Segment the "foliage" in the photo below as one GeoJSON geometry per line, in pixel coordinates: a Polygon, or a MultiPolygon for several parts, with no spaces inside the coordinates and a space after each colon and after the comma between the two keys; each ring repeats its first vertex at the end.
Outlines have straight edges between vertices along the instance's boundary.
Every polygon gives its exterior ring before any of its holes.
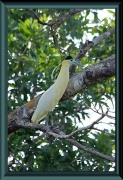
{"type": "MultiPolygon", "coordinates": [[[[107,10],[111,14],[111,18],[106,17],[104,13],[104,19],[100,18],[97,10],[92,9],[83,11],[82,13],[78,13],[64,21],[61,24],[56,30],[55,34],[58,43],[54,44],[51,28],[50,26],[40,24],[34,16],[24,9],[9,9],[8,16],[8,113],[20,106],[31,100],[35,96],[48,88],[53,82],[50,76],[54,68],[69,54],[74,57],[78,52],[79,48],[84,44],[85,38],[92,37],[96,37],[109,30],[115,26],[115,13],[111,10],[107,10]]],[[[41,133],[30,129],[20,129],[20,130],[11,135],[8,141],[9,159],[9,171],[98,171],[102,172],[111,170],[111,168],[114,168],[114,164],[93,154],[90,154],[73,146],[65,140],[55,139],[51,137],[48,139],[42,138],[38,138],[41,133]]],[[[73,100],[67,100],[57,105],[50,117],[49,123],[59,128],[67,134],[68,134],[77,129],[78,121],[81,128],[86,120],[90,123],[97,119],[89,113],[89,107],[98,108],[102,107],[105,109],[115,102],[113,100],[115,97],[115,79],[113,77],[87,89],[84,93],[80,93],[75,96],[73,100]]],[[[115,143],[114,138],[108,134],[90,130],[85,130],[75,135],[74,138],[85,146],[96,150],[107,155],[112,156],[115,149],[115,143]]],[[[81,65],[91,65],[104,59],[115,53],[115,39],[114,35],[109,37],[92,48],[81,61],[81,65]]],[[[71,11],[71,9],[34,9],[33,11],[39,15],[41,21],[50,23],[60,18],[66,13],[71,11]]],[[[115,124],[108,121],[110,128],[106,129],[107,133],[113,131],[115,124]]],[[[75,73],[79,72],[81,70],[78,68],[75,73]]]]}

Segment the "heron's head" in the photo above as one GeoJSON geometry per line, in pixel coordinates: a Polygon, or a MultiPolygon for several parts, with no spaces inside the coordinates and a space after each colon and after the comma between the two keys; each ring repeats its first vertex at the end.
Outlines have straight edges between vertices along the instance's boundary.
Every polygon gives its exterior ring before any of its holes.
{"type": "Polygon", "coordinates": [[[70,56],[68,56],[64,59],[66,60],[72,65],[73,64],[77,66],[81,66],[82,67],[77,61],[70,56]]]}

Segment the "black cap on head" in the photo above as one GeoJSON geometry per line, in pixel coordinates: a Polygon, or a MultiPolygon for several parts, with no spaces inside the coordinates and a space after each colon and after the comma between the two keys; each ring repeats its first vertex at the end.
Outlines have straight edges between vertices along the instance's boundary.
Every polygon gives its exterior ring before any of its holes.
{"type": "Polygon", "coordinates": [[[71,56],[68,56],[64,59],[66,60],[73,59],[71,56]]]}

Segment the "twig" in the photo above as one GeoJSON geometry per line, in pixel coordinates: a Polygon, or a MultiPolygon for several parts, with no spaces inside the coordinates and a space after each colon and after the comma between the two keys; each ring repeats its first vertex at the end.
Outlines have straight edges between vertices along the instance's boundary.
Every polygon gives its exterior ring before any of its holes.
{"type": "Polygon", "coordinates": [[[81,149],[87,152],[95,155],[102,158],[106,159],[110,161],[115,162],[115,158],[104,154],[98,152],[89,148],[87,148],[87,147],[82,145],[76,141],[72,139],[65,139],[72,144],[80,149],[81,149]]]}
{"type": "Polygon", "coordinates": [[[46,25],[51,26],[56,22],[52,23],[48,23],[44,22],[41,21],[39,16],[31,9],[24,9],[34,15],[35,17],[38,21],[38,23],[43,24],[41,25],[46,25]]]}
{"type": "Polygon", "coordinates": [[[79,156],[70,163],[71,165],[73,163],[84,156],[86,155],[84,154],[83,154],[79,156]]]}
{"type": "Polygon", "coordinates": [[[97,129],[99,128],[92,127],[92,129],[99,131],[103,133],[105,133],[115,137],[115,134],[107,132],[108,131],[97,129]]]}
{"type": "MultiPolygon", "coordinates": [[[[43,25],[46,25],[51,27],[51,34],[53,38],[54,43],[57,49],[58,47],[59,51],[60,51],[61,48],[59,47],[57,39],[55,33],[56,33],[56,29],[62,24],[62,22],[74,15],[84,10],[85,9],[75,9],[65,14],[58,19],[51,23],[41,21],[39,16],[31,9],[24,9],[26,10],[35,16],[35,18],[39,21],[37,22],[43,25]]],[[[60,53],[61,55],[61,52],[60,53]]]]}
{"type": "MultiPolygon", "coordinates": [[[[90,107],[85,103],[87,107],[93,111],[101,115],[102,114],[108,117],[108,118],[113,119],[115,120],[115,117],[112,116],[108,114],[106,114],[103,112],[103,107],[104,105],[102,105],[100,104],[100,109],[101,109],[102,113],[99,113],[99,109],[97,110],[94,105],[94,106],[93,101],[91,103],[93,105],[93,108],[90,107]],[[93,109],[94,108],[94,109],[93,109]]],[[[89,101],[89,98],[87,96],[86,92],[84,92],[85,96],[88,98],[89,101]]],[[[107,98],[107,100],[105,100],[105,102],[109,99],[107,98]]],[[[109,108],[107,109],[109,113],[109,108]]]]}
{"type": "Polygon", "coordinates": [[[14,160],[14,162],[17,166],[16,160],[18,162],[19,166],[22,166],[24,170],[27,170],[27,166],[26,166],[22,163],[21,163],[19,159],[15,158],[15,157],[10,151],[10,153],[14,160]]]}
{"type": "Polygon", "coordinates": [[[98,114],[101,115],[107,116],[108,118],[113,119],[115,120],[115,117],[112,116],[108,114],[105,113],[100,113],[98,110],[96,110],[96,108],[93,109],[93,108],[92,108],[85,103],[87,107],[98,114]],[[95,109],[95,110],[94,110],[95,109]]]}
{"type": "Polygon", "coordinates": [[[60,26],[62,22],[74,15],[84,10],[85,9],[74,9],[74,10],[69,12],[65,14],[57,20],[56,21],[55,20],[56,24],[54,28],[55,31],[59,26],[60,26]]]}
{"type": "Polygon", "coordinates": [[[43,25],[46,25],[51,26],[56,25],[55,30],[56,30],[63,21],[67,19],[71,16],[76,14],[84,10],[85,9],[76,9],[70,12],[65,14],[57,20],[51,23],[42,22],[40,19],[40,17],[31,9],[24,9],[26,10],[35,16],[35,18],[39,21],[37,22],[43,25]]]}
{"type": "Polygon", "coordinates": [[[66,135],[66,138],[70,138],[71,137],[77,133],[84,130],[90,129],[101,120],[104,118],[104,115],[103,115],[91,124],[85,127],[80,128],[75,131],[74,131],[68,135],[66,135]]]}

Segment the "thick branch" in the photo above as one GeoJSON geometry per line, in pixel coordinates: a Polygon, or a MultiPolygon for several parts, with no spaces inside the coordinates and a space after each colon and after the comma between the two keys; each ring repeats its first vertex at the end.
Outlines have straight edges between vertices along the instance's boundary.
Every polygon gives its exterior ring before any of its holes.
{"type": "MultiPolygon", "coordinates": [[[[81,72],[77,74],[72,78],[70,79],[66,90],[63,96],[60,101],[63,101],[67,99],[72,96],[81,91],[81,92],[93,85],[106,79],[115,75],[115,55],[112,56],[94,65],[89,67],[81,72]]],[[[10,133],[11,133],[19,129],[20,128],[17,124],[16,121],[26,119],[27,121],[32,118],[31,117],[35,109],[40,98],[42,94],[39,95],[27,103],[16,109],[8,115],[8,128],[10,133]]]]}
{"type": "Polygon", "coordinates": [[[94,39],[93,40],[94,45],[95,45],[100,42],[106,38],[111,35],[114,35],[115,33],[115,28],[114,28],[110,29],[110,30],[106,32],[94,39]]]}
{"type": "MultiPolygon", "coordinates": [[[[80,149],[84,150],[85,151],[93,154],[102,158],[109,160],[113,162],[115,162],[115,158],[106,155],[98,152],[89,148],[86,148],[88,147],[82,145],[73,139],[73,137],[69,138],[72,134],[73,136],[72,132],[70,135],[65,135],[64,132],[61,131],[57,129],[48,127],[49,130],[48,133],[47,130],[47,126],[46,126],[42,124],[36,124],[23,122],[23,123],[19,121],[18,120],[18,125],[23,127],[32,129],[39,130],[44,131],[42,132],[47,132],[47,133],[48,134],[53,137],[61,139],[64,139],[80,149]]],[[[90,125],[86,127],[79,129],[79,131],[76,131],[74,134],[79,132],[80,131],[90,128],[96,123],[100,121],[103,117],[103,116],[101,117],[95,121],[90,125]]]]}
{"type": "Polygon", "coordinates": [[[66,90],[61,100],[62,101],[66,99],[68,99],[68,97],[70,97],[78,93],[83,91],[91,86],[92,86],[107,79],[108,78],[115,76],[115,55],[113,55],[109,57],[87,68],[70,79],[66,90]]]}
{"type": "MultiPolygon", "coordinates": [[[[115,28],[113,28],[108,31],[100,35],[91,41],[89,41],[87,40],[84,45],[80,48],[78,53],[75,58],[77,61],[80,61],[85,55],[89,50],[90,49],[97,44],[102,41],[106,38],[111,35],[114,35],[115,33],[115,28]]],[[[76,66],[71,66],[70,71],[70,77],[72,74],[75,70],[76,66]]]]}

